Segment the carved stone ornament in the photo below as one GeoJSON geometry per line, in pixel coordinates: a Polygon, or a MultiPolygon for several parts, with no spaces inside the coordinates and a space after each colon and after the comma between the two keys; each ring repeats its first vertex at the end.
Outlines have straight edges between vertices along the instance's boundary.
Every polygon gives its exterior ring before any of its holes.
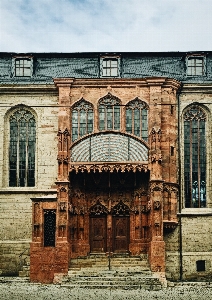
{"type": "Polygon", "coordinates": [[[154,181],[150,183],[150,192],[153,193],[155,191],[163,191],[163,182],[157,181],[159,182],[155,181],[154,183],[154,181]]]}
{"type": "Polygon", "coordinates": [[[159,210],[161,205],[160,201],[156,200],[155,202],[154,200],[154,210],[159,210]]]}
{"type": "Polygon", "coordinates": [[[125,216],[129,216],[130,212],[130,210],[128,206],[124,204],[122,200],[117,204],[117,205],[112,208],[112,215],[125,216]]]}
{"type": "Polygon", "coordinates": [[[64,163],[68,164],[69,160],[69,157],[67,156],[62,155],[58,155],[57,157],[58,163],[61,163],[59,164],[64,163]]]}
{"type": "Polygon", "coordinates": [[[73,196],[79,199],[84,199],[85,198],[85,194],[78,189],[73,192],[73,196]]]}
{"type": "Polygon", "coordinates": [[[104,171],[105,172],[109,171],[111,173],[115,171],[118,172],[118,171],[125,172],[131,172],[129,171],[137,172],[135,171],[142,172],[142,171],[147,172],[148,170],[148,165],[142,164],[128,164],[124,163],[116,164],[103,163],[93,164],[79,164],[75,163],[70,165],[70,171],[75,171],[76,173],[80,172],[82,173],[86,172],[90,173],[91,172],[95,173],[98,172],[100,173],[104,171]]]}
{"type": "Polygon", "coordinates": [[[179,188],[178,184],[174,183],[176,184],[170,183],[164,183],[164,187],[163,191],[165,192],[165,191],[169,193],[170,195],[172,191],[174,193],[177,194],[178,194],[179,190],[179,188]]]}
{"type": "Polygon", "coordinates": [[[156,142],[156,141],[160,142],[161,140],[161,138],[162,132],[160,128],[157,130],[154,128],[153,127],[150,133],[152,142],[156,142]]]}
{"type": "Polygon", "coordinates": [[[67,206],[66,202],[59,202],[59,210],[62,211],[66,211],[67,206]]]}
{"type": "Polygon", "coordinates": [[[161,163],[162,161],[162,155],[160,154],[152,154],[154,155],[150,156],[150,159],[152,163],[156,162],[161,163]]]}
{"type": "Polygon", "coordinates": [[[61,187],[60,190],[60,192],[67,192],[67,189],[65,187],[61,187]]]}
{"type": "Polygon", "coordinates": [[[93,215],[97,216],[102,215],[108,214],[108,211],[106,207],[100,203],[99,199],[97,202],[97,203],[90,208],[90,214],[93,215]]]}

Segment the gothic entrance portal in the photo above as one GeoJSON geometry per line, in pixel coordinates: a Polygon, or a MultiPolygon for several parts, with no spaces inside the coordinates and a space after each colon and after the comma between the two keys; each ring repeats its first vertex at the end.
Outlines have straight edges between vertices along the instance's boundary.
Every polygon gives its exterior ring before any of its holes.
{"type": "Polygon", "coordinates": [[[108,212],[105,206],[104,206],[98,201],[96,205],[92,206],[90,209],[90,249],[91,253],[95,253],[96,252],[100,253],[102,252],[106,252],[107,246],[107,214],[108,212]]]}
{"type": "Polygon", "coordinates": [[[119,204],[114,207],[112,211],[112,230],[113,234],[112,241],[112,251],[114,252],[125,253],[129,251],[129,247],[130,227],[130,222],[129,207],[126,205],[121,201],[120,200],[119,204]]]}
{"type": "Polygon", "coordinates": [[[71,256],[73,258],[86,255],[90,253],[104,253],[111,252],[121,254],[131,253],[133,255],[142,251],[146,251],[146,238],[143,233],[142,229],[147,227],[147,217],[146,213],[142,213],[142,208],[147,206],[147,192],[149,180],[149,172],[136,171],[134,172],[130,170],[125,172],[117,171],[111,172],[107,170],[100,172],[71,172],[70,177],[70,186],[71,190],[70,195],[69,224],[70,232],[71,256]]]}

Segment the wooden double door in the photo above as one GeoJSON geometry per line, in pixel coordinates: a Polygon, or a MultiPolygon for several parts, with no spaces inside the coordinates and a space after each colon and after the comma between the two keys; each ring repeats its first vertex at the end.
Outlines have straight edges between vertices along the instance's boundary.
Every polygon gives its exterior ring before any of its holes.
{"type": "Polygon", "coordinates": [[[130,223],[130,216],[112,216],[112,228],[108,228],[107,223],[107,215],[103,216],[96,216],[90,217],[90,240],[91,252],[95,253],[105,252],[109,251],[120,253],[126,253],[129,249],[129,241],[130,223]]]}

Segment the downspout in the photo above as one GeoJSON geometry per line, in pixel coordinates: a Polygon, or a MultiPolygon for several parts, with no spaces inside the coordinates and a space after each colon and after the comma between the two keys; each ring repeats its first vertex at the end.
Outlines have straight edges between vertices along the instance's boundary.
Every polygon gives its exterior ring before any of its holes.
{"type": "Polygon", "coordinates": [[[178,109],[178,160],[179,170],[178,174],[179,190],[179,242],[180,260],[180,281],[182,281],[183,275],[183,264],[182,245],[182,225],[181,212],[182,208],[181,197],[181,173],[182,175],[181,168],[181,156],[180,137],[180,132],[181,124],[180,119],[181,121],[180,114],[180,95],[182,88],[182,86],[181,86],[177,93],[178,109]]]}

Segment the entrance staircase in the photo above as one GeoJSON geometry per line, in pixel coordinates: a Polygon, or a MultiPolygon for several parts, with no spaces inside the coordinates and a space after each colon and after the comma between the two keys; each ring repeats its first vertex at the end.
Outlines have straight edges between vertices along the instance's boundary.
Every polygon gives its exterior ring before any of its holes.
{"type": "Polygon", "coordinates": [[[162,284],[158,278],[154,277],[149,267],[147,256],[143,255],[135,257],[131,257],[127,255],[113,255],[110,259],[106,256],[95,254],[97,255],[92,255],[82,258],[72,259],[68,275],[63,278],[61,286],[73,288],[89,288],[98,289],[103,288],[118,289],[136,289],[159,290],[162,288],[162,284]]]}

